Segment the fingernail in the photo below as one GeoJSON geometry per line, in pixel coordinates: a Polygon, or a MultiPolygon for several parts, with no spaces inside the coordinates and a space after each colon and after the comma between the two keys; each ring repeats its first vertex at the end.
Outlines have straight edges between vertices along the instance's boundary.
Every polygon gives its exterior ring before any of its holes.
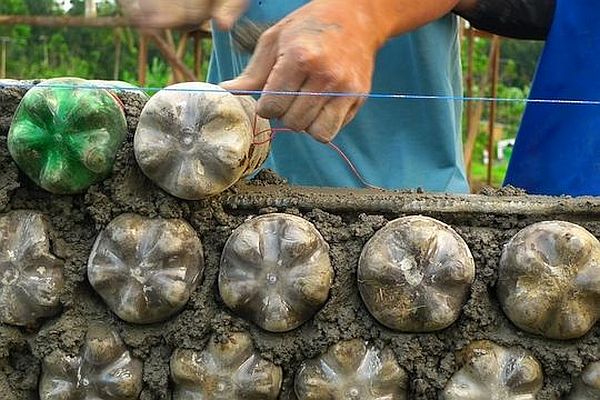
{"type": "Polygon", "coordinates": [[[265,101],[262,99],[258,101],[257,112],[261,117],[270,119],[277,118],[281,117],[285,111],[280,103],[276,101],[265,101]]]}

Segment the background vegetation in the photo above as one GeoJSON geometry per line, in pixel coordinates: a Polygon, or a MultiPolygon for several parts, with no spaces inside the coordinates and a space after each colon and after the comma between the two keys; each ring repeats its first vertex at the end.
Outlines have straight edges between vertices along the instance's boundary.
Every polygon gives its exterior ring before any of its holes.
{"type": "MultiPolygon", "coordinates": [[[[523,41],[503,39],[501,47],[500,76],[498,90],[498,97],[504,99],[512,99],[519,100],[526,99],[529,93],[539,58],[543,49],[543,42],[523,41]]],[[[485,106],[479,134],[476,142],[471,169],[471,176],[472,186],[476,189],[487,181],[487,166],[484,162],[484,153],[487,149],[488,133],[488,121],[489,107],[485,106]]],[[[513,102],[498,102],[495,121],[502,133],[500,139],[510,139],[516,136],[525,107],[525,102],[517,101],[513,102]]],[[[483,77],[487,72],[491,42],[489,39],[475,38],[473,68],[476,83],[480,80],[476,77],[483,77]]],[[[500,186],[503,182],[508,164],[509,156],[501,161],[495,160],[492,175],[492,186],[500,186]]],[[[491,87],[479,87],[475,84],[474,91],[474,97],[491,97],[491,87]]],[[[467,59],[467,46],[463,46],[463,65],[466,71],[467,59]]],[[[466,116],[463,126],[466,127],[466,116]]]]}
{"type": "MultiPolygon", "coordinates": [[[[85,78],[123,80],[137,84],[137,38],[135,33],[128,29],[45,28],[41,27],[16,26],[12,27],[0,27],[0,40],[8,41],[7,77],[15,79],[42,78],[73,76],[85,78]],[[120,42],[121,54],[119,62],[115,63],[117,42],[120,42]]],[[[501,54],[500,83],[497,95],[502,98],[524,99],[528,95],[532,79],[543,44],[538,42],[503,40],[501,54]]],[[[0,0],[0,14],[43,15],[84,15],[84,0],[70,0],[71,7],[66,7],[63,0],[0,0]]],[[[502,138],[515,137],[525,106],[522,102],[499,103],[496,120],[502,128],[502,138]]],[[[487,141],[487,118],[488,112],[486,108],[475,148],[471,173],[475,188],[486,180],[487,169],[484,163],[484,151],[487,141]]],[[[167,85],[171,79],[169,69],[154,46],[150,46],[148,71],[146,86],[161,87],[167,85]]],[[[474,65],[475,78],[483,76],[487,72],[490,40],[481,38],[475,40],[474,65]]],[[[113,0],[100,0],[98,6],[98,14],[104,16],[118,15],[118,10],[113,0]]],[[[503,179],[508,160],[496,163],[493,173],[493,184],[500,185],[503,179]]],[[[476,87],[474,96],[490,96],[489,87],[476,87]]],[[[466,46],[463,46],[463,63],[466,67],[466,46]]],[[[205,41],[205,54],[209,54],[210,43],[205,41]]],[[[192,65],[191,54],[188,55],[188,65],[192,65]]]]}

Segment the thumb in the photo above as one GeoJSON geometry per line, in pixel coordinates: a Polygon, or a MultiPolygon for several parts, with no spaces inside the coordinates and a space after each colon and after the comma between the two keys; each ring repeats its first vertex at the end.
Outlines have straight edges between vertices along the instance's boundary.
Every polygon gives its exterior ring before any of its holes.
{"type": "Polygon", "coordinates": [[[248,4],[248,0],[215,0],[213,5],[212,16],[220,29],[223,30],[230,30],[238,19],[245,11],[248,4]]]}
{"type": "Polygon", "coordinates": [[[229,91],[242,90],[262,90],[266,83],[277,60],[277,35],[272,27],[261,36],[257,44],[256,50],[243,73],[234,79],[220,83],[220,86],[229,91]]]}

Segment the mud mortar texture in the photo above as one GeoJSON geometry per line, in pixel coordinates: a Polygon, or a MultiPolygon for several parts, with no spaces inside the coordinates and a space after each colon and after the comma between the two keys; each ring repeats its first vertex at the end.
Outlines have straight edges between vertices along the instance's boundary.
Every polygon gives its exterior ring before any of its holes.
{"type": "Polygon", "coordinates": [[[248,332],[258,357],[281,368],[282,381],[279,399],[294,400],[294,378],[304,362],[321,356],[339,342],[358,339],[380,350],[388,348],[408,377],[408,399],[437,399],[454,374],[462,368],[459,352],[474,341],[488,340],[503,348],[524,350],[539,362],[544,376],[543,385],[537,395],[540,400],[566,398],[580,378],[585,367],[600,360],[600,324],[596,324],[581,338],[570,340],[553,340],[518,329],[503,313],[497,294],[498,271],[503,247],[521,230],[537,222],[561,220],[578,224],[600,238],[600,200],[591,198],[576,199],[517,196],[464,196],[293,188],[266,174],[268,181],[236,185],[220,197],[196,202],[178,200],[156,187],[141,171],[134,160],[132,140],[145,98],[129,92],[118,93],[126,108],[128,138],[118,153],[111,177],[78,195],[67,196],[52,195],[40,189],[23,174],[19,173],[6,150],[6,137],[12,115],[24,93],[23,89],[3,88],[0,92],[0,212],[31,210],[44,214],[50,228],[50,252],[63,262],[64,286],[60,298],[61,312],[32,330],[0,324],[0,399],[37,400],[43,360],[55,352],[71,357],[79,357],[90,327],[98,323],[117,332],[132,358],[142,363],[140,400],[170,400],[176,387],[171,379],[170,360],[177,349],[203,353],[212,337],[218,343],[224,343],[236,333],[248,332]],[[432,333],[399,333],[382,326],[370,315],[358,292],[357,270],[360,254],[367,241],[390,221],[404,216],[420,214],[434,218],[452,227],[467,244],[475,262],[475,277],[458,319],[446,329],[432,333]],[[230,311],[219,296],[218,283],[219,265],[223,249],[231,233],[251,217],[274,212],[282,212],[301,217],[312,223],[330,246],[329,254],[334,277],[327,302],[311,319],[296,329],[285,333],[270,333],[230,311]],[[127,323],[112,313],[87,280],[87,262],[97,236],[115,218],[127,212],[149,218],[184,219],[202,239],[205,263],[204,275],[182,310],[163,322],[143,325],[127,323]]]}

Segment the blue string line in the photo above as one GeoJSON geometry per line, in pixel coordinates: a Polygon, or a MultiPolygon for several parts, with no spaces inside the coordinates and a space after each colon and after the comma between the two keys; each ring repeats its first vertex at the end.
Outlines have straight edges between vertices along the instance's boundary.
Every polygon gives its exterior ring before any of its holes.
{"type": "MultiPolygon", "coordinates": [[[[386,99],[419,100],[455,101],[468,102],[477,102],[522,103],[600,106],[600,100],[560,99],[520,98],[506,98],[476,97],[437,95],[428,95],[393,93],[370,93],[348,92],[313,92],[250,90],[229,90],[230,93],[238,95],[253,95],[298,96],[351,97],[367,99],[386,99]]],[[[0,82],[0,89],[12,88],[30,89],[34,87],[45,88],[96,90],[100,89],[129,91],[152,92],[165,91],[199,93],[222,93],[223,89],[214,89],[158,87],[143,87],[94,84],[86,85],[73,85],[52,83],[46,84],[42,82],[37,84],[17,82],[0,82]]]]}

